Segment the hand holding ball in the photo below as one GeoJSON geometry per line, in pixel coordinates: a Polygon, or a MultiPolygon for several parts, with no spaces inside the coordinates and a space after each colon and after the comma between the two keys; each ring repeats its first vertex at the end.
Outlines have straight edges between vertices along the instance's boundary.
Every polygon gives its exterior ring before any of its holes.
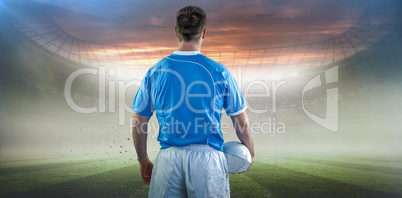
{"type": "Polygon", "coordinates": [[[235,141],[230,141],[232,142],[228,142],[224,143],[223,148],[225,155],[227,159],[228,167],[228,172],[231,173],[240,173],[248,169],[251,164],[251,155],[247,147],[243,144],[239,142],[235,141]]]}

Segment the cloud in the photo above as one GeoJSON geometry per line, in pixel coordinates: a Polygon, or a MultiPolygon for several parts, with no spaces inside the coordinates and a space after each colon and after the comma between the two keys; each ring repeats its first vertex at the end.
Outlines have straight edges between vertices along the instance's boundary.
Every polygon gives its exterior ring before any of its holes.
{"type": "MultiPolygon", "coordinates": [[[[294,0],[253,0],[245,1],[237,0],[222,2],[208,0],[204,1],[188,1],[184,2],[176,0],[172,1],[100,1],[90,0],[81,2],[65,0],[54,1],[48,0],[30,0],[31,4],[38,4],[44,7],[47,12],[60,27],[70,34],[84,40],[141,48],[173,48],[178,45],[173,29],[175,25],[175,14],[181,7],[191,4],[203,7],[208,16],[207,35],[203,49],[214,50],[221,48],[234,50],[239,49],[252,49],[310,42],[331,38],[345,31],[356,22],[367,6],[367,1],[359,0],[348,1],[344,0],[334,0],[318,1],[308,0],[304,1],[294,0]]],[[[18,6],[30,6],[29,2],[18,6]]]]}

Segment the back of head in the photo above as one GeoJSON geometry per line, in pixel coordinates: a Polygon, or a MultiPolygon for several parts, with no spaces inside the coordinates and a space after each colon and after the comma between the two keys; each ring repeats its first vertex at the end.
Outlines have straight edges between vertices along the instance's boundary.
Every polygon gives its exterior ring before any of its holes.
{"type": "Polygon", "coordinates": [[[188,42],[193,41],[198,42],[201,37],[203,33],[203,29],[205,28],[207,19],[204,11],[202,8],[195,6],[186,6],[178,11],[176,17],[176,25],[178,36],[180,41],[183,41],[188,42]]]}

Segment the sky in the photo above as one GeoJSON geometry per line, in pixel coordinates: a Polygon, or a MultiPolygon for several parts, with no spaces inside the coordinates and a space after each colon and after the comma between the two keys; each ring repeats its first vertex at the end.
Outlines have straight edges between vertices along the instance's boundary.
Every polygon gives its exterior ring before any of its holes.
{"type": "MultiPolygon", "coordinates": [[[[270,70],[274,67],[276,73],[289,72],[273,66],[288,64],[287,70],[297,70],[306,66],[327,64],[346,57],[342,51],[352,47],[343,37],[338,38],[357,22],[367,8],[382,3],[378,0],[365,1],[361,0],[329,0],[321,1],[307,0],[303,1],[293,0],[208,1],[109,1],[101,1],[89,0],[81,1],[59,0],[35,0],[19,1],[3,0],[19,17],[31,23],[37,19],[39,23],[44,23],[41,15],[51,19],[67,35],[74,37],[73,41],[64,42],[63,36],[54,41],[55,32],[46,35],[37,29],[39,35],[45,37],[46,42],[55,44],[46,46],[58,54],[73,61],[96,67],[100,65],[112,65],[120,68],[141,69],[148,68],[173,51],[177,49],[177,40],[174,30],[176,12],[181,8],[188,5],[196,5],[201,7],[207,12],[207,33],[201,49],[202,53],[228,67],[233,72],[232,66],[245,66],[258,67],[263,65],[270,70]],[[318,57],[326,57],[326,45],[325,41],[334,38],[338,43],[330,41],[330,46],[335,48],[333,58],[328,58],[324,61],[313,61],[318,57]],[[311,42],[316,42],[314,46],[309,46],[311,42]],[[303,60],[306,64],[299,68],[303,60]],[[87,42],[87,46],[78,43],[87,42]],[[342,39],[342,45],[339,44],[342,39]]],[[[37,42],[41,39],[31,38],[37,42]]]]}
{"type": "MultiPolygon", "coordinates": [[[[241,49],[245,50],[280,46],[318,41],[331,38],[344,32],[356,22],[370,3],[370,1],[360,0],[327,0],[321,1],[307,0],[303,1],[297,0],[254,0],[244,1],[240,0],[228,1],[177,1],[102,1],[88,0],[82,1],[60,0],[29,0],[34,6],[43,7],[58,25],[67,32],[83,40],[122,45],[137,48],[149,48],[168,49],[175,48],[177,44],[174,31],[176,12],[181,8],[188,5],[196,5],[204,8],[208,18],[206,39],[203,46],[205,50],[223,49],[234,50],[241,49]]],[[[26,6],[26,3],[22,4],[16,6],[26,6]]]]}
{"type": "MultiPolygon", "coordinates": [[[[237,70],[233,73],[244,90],[249,80],[258,80],[270,83],[274,76],[271,70],[254,72],[247,70],[248,59],[238,55],[232,62],[233,51],[242,50],[248,57],[250,49],[255,49],[250,59],[269,68],[283,63],[288,65],[290,59],[288,53],[294,58],[300,56],[306,60],[311,60],[319,66],[323,63],[315,53],[322,48],[321,44],[313,47],[310,52],[308,45],[297,48],[293,54],[293,47],[288,47],[276,61],[278,50],[268,50],[266,57],[264,48],[302,44],[332,38],[344,32],[356,22],[368,6],[383,1],[347,0],[276,0],[266,1],[256,0],[242,1],[238,0],[228,1],[116,1],[84,0],[80,1],[64,0],[0,0],[0,8],[3,2],[24,19],[36,18],[44,10],[55,22],[64,31],[82,40],[121,46],[142,50],[147,49],[148,53],[135,52],[147,62],[146,69],[150,67],[149,49],[172,51],[177,47],[177,40],[174,33],[175,15],[180,8],[187,5],[198,5],[205,9],[208,17],[206,39],[203,45],[203,50],[228,50],[229,67],[246,66],[241,75],[237,70]],[[247,79],[246,71],[252,76],[247,79]]],[[[134,153],[127,125],[118,127],[119,111],[90,114],[81,114],[74,111],[68,106],[62,93],[65,83],[64,73],[69,73],[82,66],[72,61],[65,65],[62,59],[54,59],[42,49],[35,48],[17,39],[11,41],[5,31],[4,35],[0,35],[0,43],[9,44],[0,46],[1,71],[5,71],[0,80],[0,108],[8,110],[0,112],[0,120],[8,123],[0,126],[0,156],[28,156],[49,154],[59,156],[69,155],[84,156],[88,154],[108,154],[134,153]],[[13,75],[6,75],[10,70],[13,75]]],[[[286,134],[256,134],[256,147],[258,151],[272,154],[297,152],[350,154],[357,153],[374,154],[378,155],[400,153],[401,128],[398,124],[401,118],[398,112],[401,106],[399,101],[402,97],[400,80],[393,82],[390,76],[395,75],[399,80],[401,58],[395,54],[400,53],[400,31],[394,36],[384,40],[380,48],[370,47],[370,57],[355,56],[352,62],[346,62],[346,67],[340,67],[339,82],[339,92],[344,99],[340,102],[339,115],[339,131],[335,133],[326,130],[309,119],[300,108],[290,108],[293,103],[288,103],[287,97],[302,104],[302,87],[316,75],[296,75],[279,89],[278,105],[287,107],[281,107],[277,114],[249,115],[257,122],[268,122],[270,117],[277,118],[277,123],[284,122],[288,128],[286,134]]],[[[81,79],[77,93],[85,99],[80,101],[80,105],[86,105],[85,98],[97,97],[97,76],[92,76],[81,79]],[[94,90],[92,94],[86,90],[94,90]]],[[[154,130],[151,134],[151,151],[155,154],[159,149],[154,130]]],[[[143,73],[125,72],[124,77],[142,79],[143,73]]],[[[120,75],[124,70],[117,70],[119,75],[109,80],[117,85],[117,81],[122,79],[120,75]]],[[[132,90],[126,99],[127,105],[134,99],[135,90],[132,90]]],[[[233,133],[225,136],[225,141],[237,140],[233,133]]],[[[324,112],[326,103],[319,103],[316,107],[324,112]]],[[[317,101],[326,95],[313,95],[317,101]]],[[[230,119],[226,116],[223,120],[230,123],[230,119]]],[[[270,99],[260,103],[270,104],[270,99]]],[[[209,52],[207,56],[217,59],[209,52]]],[[[131,54],[121,50],[130,58],[131,54]]],[[[15,34],[15,28],[8,31],[15,34]]],[[[158,52],[155,59],[161,59],[158,52]]],[[[328,55],[331,60],[333,52],[328,55]]],[[[155,116],[152,122],[156,123],[155,116]]]]}

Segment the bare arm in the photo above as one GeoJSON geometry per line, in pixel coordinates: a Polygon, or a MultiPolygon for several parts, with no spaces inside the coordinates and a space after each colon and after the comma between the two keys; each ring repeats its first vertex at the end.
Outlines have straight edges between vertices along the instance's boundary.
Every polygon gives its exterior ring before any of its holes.
{"type": "Polygon", "coordinates": [[[150,184],[151,177],[153,166],[152,162],[148,159],[147,150],[147,125],[150,118],[151,117],[145,116],[143,116],[136,113],[134,113],[134,115],[132,123],[132,132],[133,140],[137,155],[140,166],[141,174],[145,183],[150,184]]]}
{"type": "Polygon", "coordinates": [[[242,143],[248,148],[251,154],[251,155],[252,163],[254,158],[255,153],[254,150],[253,139],[252,134],[250,129],[248,115],[245,113],[247,112],[244,112],[240,114],[235,116],[231,116],[232,121],[236,132],[237,136],[242,143]]]}

